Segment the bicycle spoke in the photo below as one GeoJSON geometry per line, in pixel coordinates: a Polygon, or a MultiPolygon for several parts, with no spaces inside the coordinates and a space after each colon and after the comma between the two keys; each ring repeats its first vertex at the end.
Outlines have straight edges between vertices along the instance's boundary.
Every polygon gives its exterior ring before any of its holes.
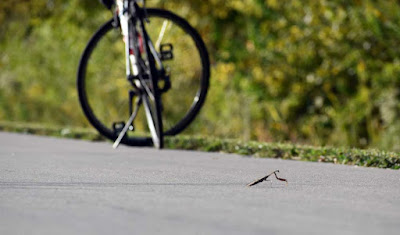
{"type": "Polygon", "coordinates": [[[168,22],[167,20],[164,20],[162,27],[159,34],[158,38],[156,42],[156,48],[159,48],[161,44],[161,42],[163,39],[165,32],[167,28],[168,22]]]}

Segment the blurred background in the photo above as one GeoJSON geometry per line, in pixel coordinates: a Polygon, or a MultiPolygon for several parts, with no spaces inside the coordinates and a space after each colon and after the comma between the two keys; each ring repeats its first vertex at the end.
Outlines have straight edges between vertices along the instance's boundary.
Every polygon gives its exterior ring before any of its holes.
{"type": "MultiPolygon", "coordinates": [[[[307,144],[375,148],[394,151],[400,151],[400,45],[400,3],[395,0],[286,0],[147,0],[148,6],[169,9],[188,20],[201,34],[209,50],[212,66],[211,84],[206,103],[200,115],[185,133],[248,140],[271,141],[288,141],[307,144]]],[[[28,122],[75,127],[90,127],[80,108],[75,83],[79,58],[90,37],[112,14],[96,0],[2,0],[0,4],[0,121],[28,122]]]]}

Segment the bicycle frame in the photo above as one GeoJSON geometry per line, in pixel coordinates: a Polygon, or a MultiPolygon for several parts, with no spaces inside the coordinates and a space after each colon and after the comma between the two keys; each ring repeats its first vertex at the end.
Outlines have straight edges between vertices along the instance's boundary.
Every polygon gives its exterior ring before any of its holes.
{"type": "Polygon", "coordinates": [[[139,73],[139,68],[135,57],[131,52],[131,48],[133,48],[133,39],[134,39],[132,30],[132,15],[130,14],[136,13],[138,8],[137,4],[132,5],[133,0],[116,0],[117,9],[116,14],[118,14],[120,24],[121,28],[121,32],[124,39],[125,45],[126,75],[128,79],[133,76],[137,76],[139,73]],[[135,11],[131,13],[132,10],[135,11]],[[132,8],[133,6],[133,9],[129,9],[132,8]]]}
{"type": "Polygon", "coordinates": [[[154,126],[159,126],[158,121],[154,122],[150,108],[150,102],[161,102],[156,100],[157,95],[151,91],[156,89],[159,93],[157,82],[160,75],[156,67],[157,64],[163,72],[163,66],[153,45],[145,29],[144,21],[146,18],[146,7],[141,8],[138,4],[138,0],[116,0],[117,5],[116,14],[119,19],[119,24],[121,27],[121,31],[125,44],[126,78],[132,85],[134,89],[130,94],[130,108],[131,116],[116,140],[113,147],[116,148],[119,144],[131,124],[137,115],[137,108],[143,101],[147,119],[149,124],[150,131],[153,137],[154,146],[160,146],[160,140],[155,138],[157,132],[162,132],[162,130],[156,130],[154,126]],[[138,97],[135,108],[135,111],[132,112],[132,98],[134,94],[138,97]],[[143,61],[142,55],[145,51],[148,64],[143,61]]]}
{"type": "Polygon", "coordinates": [[[139,54],[142,51],[134,51],[138,48],[132,45],[139,45],[144,48],[149,47],[151,53],[158,67],[162,70],[163,68],[161,60],[158,55],[155,49],[153,44],[149,38],[145,29],[143,20],[146,18],[146,9],[144,5],[142,9],[138,4],[138,0],[116,0],[117,9],[116,13],[119,19],[121,28],[121,32],[124,38],[125,44],[125,48],[126,72],[127,78],[130,79],[134,76],[138,76],[140,72],[140,67],[139,62],[135,56],[139,54]],[[137,31],[136,24],[140,25],[143,32],[143,38],[137,38],[137,31]]]}

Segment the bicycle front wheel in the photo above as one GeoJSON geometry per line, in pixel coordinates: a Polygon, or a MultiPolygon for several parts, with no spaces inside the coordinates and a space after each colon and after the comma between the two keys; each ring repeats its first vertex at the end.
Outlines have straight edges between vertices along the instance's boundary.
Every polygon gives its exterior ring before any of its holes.
{"type": "MultiPolygon", "coordinates": [[[[185,20],[168,11],[157,9],[147,9],[150,22],[144,25],[158,54],[162,55],[161,47],[168,44],[172,45],[172,52],[173,57],[162,61],[169,74],[171,83],[171,89],[162,94],[161,104],[163,131],[164,135],[175,135],[184,130],[193,120],[204,103],[209,84],[209,63],[208,54],[204,44],[199,35],[185,20]]],[[[119,28],[114,28],[112,19],[101,27],[90,40],[82,55],[79,66],[77,78],[77,85],[80,103],[85,114],[90,123],[104,136],[114,141],[118,137],[119,129],[130,116],[130,98],[129,93],[132,88],[131,84],[127,81],[126,76],[124,43],[119,28]]],[[[122,140],[122,144],[137,146],[153,146],[152,136],[148,126],[147,116],[154,114],[147,112],[142,106],[133,125],[122,140]]]]}

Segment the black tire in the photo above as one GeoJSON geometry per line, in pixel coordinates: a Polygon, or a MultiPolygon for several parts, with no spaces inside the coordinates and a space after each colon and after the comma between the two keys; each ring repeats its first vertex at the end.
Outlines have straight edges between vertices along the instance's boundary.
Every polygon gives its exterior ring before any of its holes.
{"type": "MultiPolygon", "coordinates": [[[[77,77],[77,85],[80,103],[85,115],[91,124],[103,135],[112,140],[116,139],[117,135],[111,127],[113,122],[125,120],[129,117],[128,108],[126,104],[122,104],[121,94],[125,97],[126,85],[124,55],[119,54],[120,45],[117,43],[123,44],[119,31],[113,27],[113,21],[110,20],[99,29],[90,40],[83,53],[80,62],[77,77]],[[119,108],[121,102],[121,110],[125,110],[123,115],[119,108]]],[[[164,135],[174,135],[179,133],[185,129],[195,118],[204,103],[209,85],[209,78],[210,74],[208,53],[204,44],[198,33],[183,19],[168,11],[157,9],[147,9],[150,22],[146,27],[150,37],[155,44],[154,34],[151,31],[157,20],[167,21],[178,28],[183,34],[187,35],[188,41],[192,41],[191,45],[195,48],[195,53],[198,58],[196,66],[197,71],[192,73],[197,79],[186,83],[195,84],[185,87],[179,85],[186,82],[185,74],[178,74],[184,78],[177,82],[174,79],[175,74],[171,74],[171,81],[172,89],[162,95],[162,118],[164,125],[164,135]],[[178,99],[171,99],[171,97],[182,97],[188,91],[195,93],[190,102],[188,101],[186,106],[178,99]],[[176,111],[169,111],[170,107],[179,107],[180,109],[176,111]],[[169,120],[172,115],[173,119],[169,120]]],[[[122,139],[121,143],[136,146],[151,146],[153,141],[150,135],[138,136],[134,133],[131,133],[122,139]]],[[[135,122],[135,127],[142,122],[140,117],[135,122]]],[[[175,67],[171,68],[173,70],[179,62],[171,62],[175,67]]],[[[188,71],[190,71],[190,66],[186,66],[188,71]]],[[[179,72],[184,69],[178,68],[179,72]]],[[[193,78],[188,76],[188,80],[193,78]]]]}

